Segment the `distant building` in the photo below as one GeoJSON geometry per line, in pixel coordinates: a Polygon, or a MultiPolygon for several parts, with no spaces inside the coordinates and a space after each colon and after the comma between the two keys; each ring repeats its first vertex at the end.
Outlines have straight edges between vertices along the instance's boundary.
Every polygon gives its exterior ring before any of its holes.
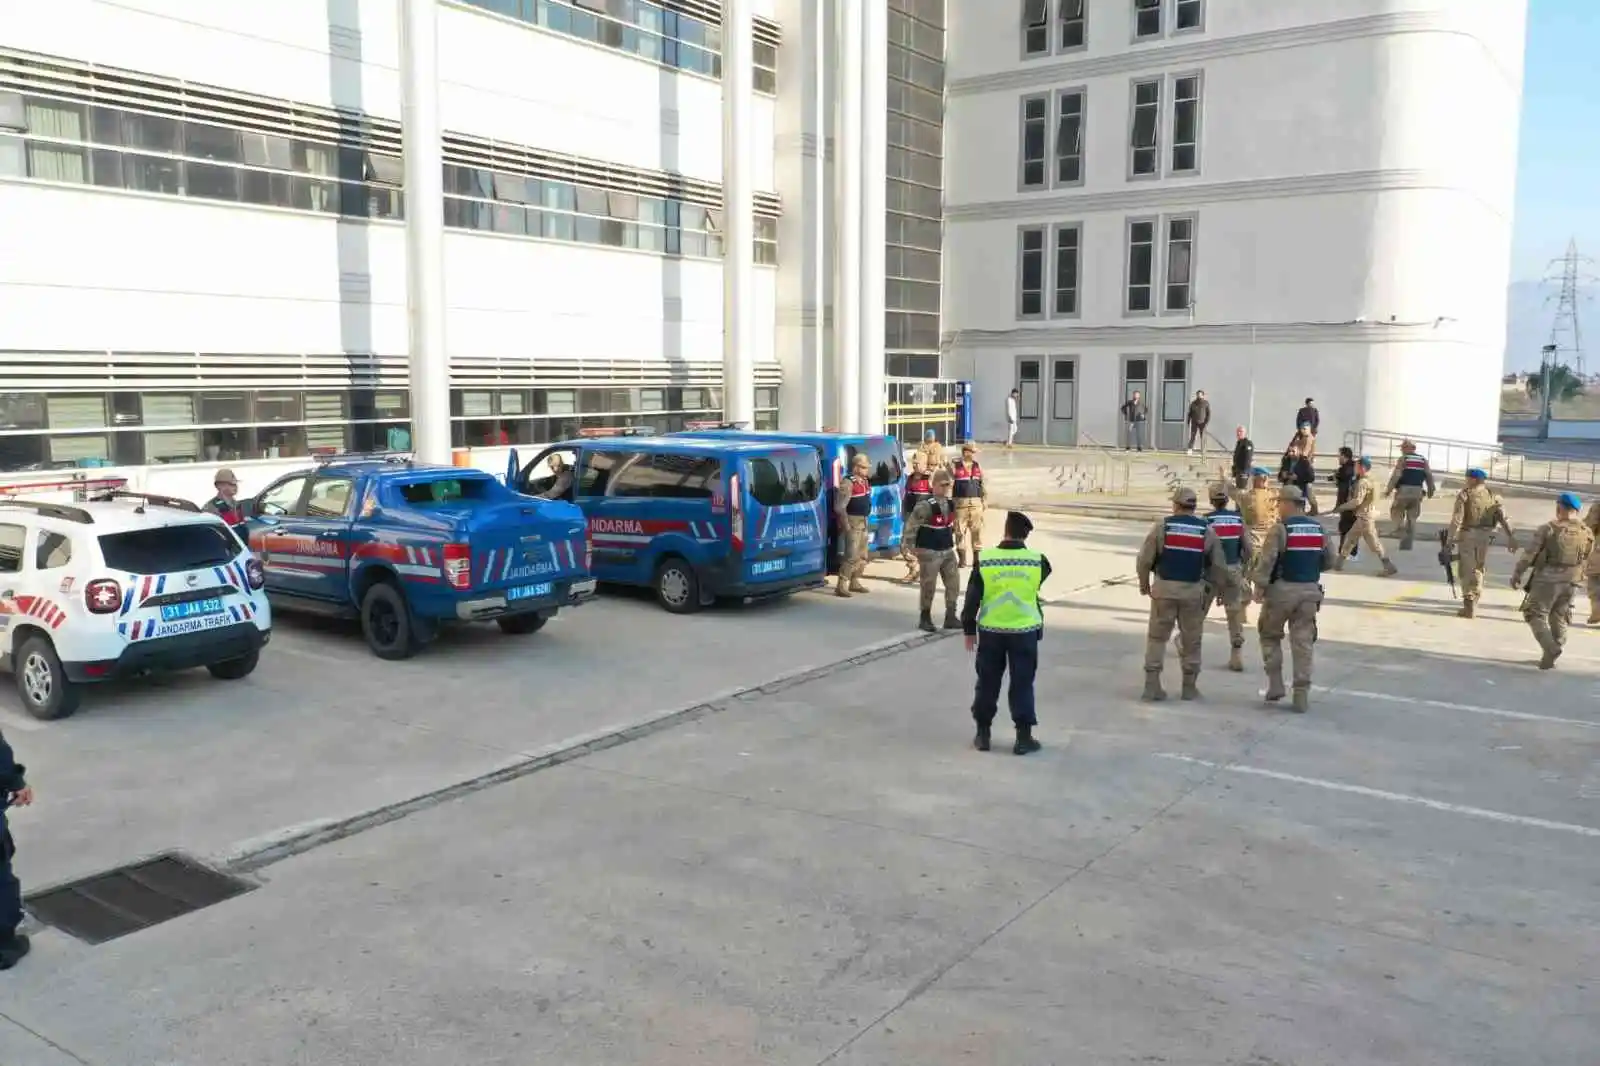
{"type": "Polygon", "coordinates": [[[944,315],[947,375],[975,380],[978,435],[1000,437],[1007,391],[1022,389],[1020,440],[1116,442],[1119,403],[1136,388],[1148,397],[1158,444],[1181,447],[1187,402],[1197,388],[1211,397],[1214,430],[1225,436],[1253,412],[1257,441],[1288,439],[1294,412],[1308,395],[1318,401],[1324,436],[1362,427],[1452,438],[1495,440],[1506,328],[1506,298],[1523,61],[1526,0],[1467,3],[1438,0],[950,0],[944,315]]]}

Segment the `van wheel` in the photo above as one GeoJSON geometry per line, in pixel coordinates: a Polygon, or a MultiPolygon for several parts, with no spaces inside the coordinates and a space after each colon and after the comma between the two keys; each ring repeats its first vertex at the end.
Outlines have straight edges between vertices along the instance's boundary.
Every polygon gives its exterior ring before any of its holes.
{"type": "Polygon", "coordinates": [[[685,559],[671,558],[664,561],[657,570],[655,588],[659,603],[670,613],[687,614],[697,611],[701,606],[699,580],[694,569],[685,559]]]}
{"type": "Polygon", "coordinates": [[[43,636],[31,636],[24,640],[14,659],[15,681],[25,708],[32,717],[42,720],[56,720],[70,716],[77,710],[81,700],[81,687],[68,680],[63,667],[51,642],[43,636]]]}
{"type": "Polygon", "coordinates": [[[415,655],[421,646],[408,606],[402,593],[395,585],[387,581],[380,581],[369,587],[362,600],[360,614],[363,634],[370,648],[379,658],[392,661],[407,659],[415,655]]]}
{"type": "Polygon", "coordinates": [[[249,676],[257,667],[259,660],[259,650],[253,650],[245,655],[234,659],[208,664],[207,669],[211,676],[220,680],[239,680],[249,676]]]}
{"type": "Polygon", "coordinates": [[[546,616],[537,611],[500,618],[497,623],[502,632],[509,635],[525,635],[535,633],[542,629],[547,620],[546,616]]]}

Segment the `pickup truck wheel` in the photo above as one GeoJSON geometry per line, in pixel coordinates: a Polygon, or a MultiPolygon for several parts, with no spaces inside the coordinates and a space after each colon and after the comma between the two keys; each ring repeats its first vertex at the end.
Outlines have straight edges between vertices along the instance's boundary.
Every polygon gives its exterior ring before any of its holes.
{"type": "Polygon", "coordinates": [[[379,581],[371,586],[363,597],[360,610],[362,630],[369,647],[379,658],[392,661],[408,659],[421,648],[404,596],[396,586],[386,581],[379,581]]]}
{"type": "Polygon", "coordinates": [[[257,667],[259,660],[259,651],[253,650],[243,656],[216,663],[208,664],[207,669],[211,676],[220,680],[239,680],[249,676],[257,667]]]}
{"type": "Polygon", "coordinates": [[[81,688],[69,680],[51,642],[43,636],[31,636],[24,640],[17,650],[13,664],[16,685],[25,708],[32,717],[42,720],[56,720],[70,716],[77,710],[81,699],[81,688]]]}
{"type": "Polygon", "coordinates": [[[688,614],[697,611],[701,605],[698,577],[694,569],[686,560],[679,558],[669,558],[658,567],[655,584],[658,601],[669,613],[688,614]]]}
{"type": "Polygon", "coordinates": [[[503,633],[510,635],[525,635],[535,633],[542,629],[547,620],[546,616],[538,612],[528,612],[499,619],[497,624],[503,633]]]}

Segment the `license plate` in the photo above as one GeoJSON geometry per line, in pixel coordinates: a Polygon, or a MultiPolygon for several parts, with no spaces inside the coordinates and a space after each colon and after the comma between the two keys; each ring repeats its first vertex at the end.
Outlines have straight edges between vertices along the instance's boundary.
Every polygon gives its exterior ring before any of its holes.
{"type": "Polygon", "coordinates": [[[546,582],[538,584],[514,587],[507,591],[506,597],[509,602],[513,602],[533,598],[545,597],[551,595],[553,588],[553,583],[546,582]]]}
{"type": "Polygon", "coordinates": [[[224,610],[222,598],[205,599],[161,606],[161,617],[163,621],[177,621],[200,616],[218,614],[224,610]]]}
{"type": "Polygon", "coordinates": [[[596,592],[598,582],[594,579],[586,579],[573,582],[570,588],[571,593],[575,595],[585,595],[596,592]]]}
{"type": "Polygon", "coordinates": [[[786,567],[787,559],[778,559],[755,562],[751,564],[751,576],[757,576],[769,575],[783,572],[786,567]]]}

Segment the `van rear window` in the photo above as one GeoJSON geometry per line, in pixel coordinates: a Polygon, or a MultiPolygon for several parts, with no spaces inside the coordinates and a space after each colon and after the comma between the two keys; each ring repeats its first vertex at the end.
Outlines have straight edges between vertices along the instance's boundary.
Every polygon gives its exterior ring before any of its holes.
{"type": "Polygon", "coordinates": [[[822,484],[822,469],[820,459],[814,450],[784,451],[768,456],[753,457],[746,460],[748,491],[753,501],[764,507],[808,503],[817,500],[822,484]]]}
{"type": "Polygon", "coordinates": [[[451,478],[399,484],[398,490],[401,497],[408,505],[424,506],[489,499],[491,480],[487,478],[451,478]]]}
{"type": "Polygon", "coordinates": [[[98,538],[107,568],[138,574],[161,574],[216,566],[232,560],[240,550],[240,543],[224,524],[218,522],[168,526],[104,535],[98,538]]]}
{"type": "Polygon", "coordinates": [[[874,486],[886,486],[898,483],[902,475],[901,447],[896,440],[886,437],[873,437],[858,445],[849,445],[845,471],[849,471],[856,455],[865,453],[871,464],[870,483],[874,486]]]}

